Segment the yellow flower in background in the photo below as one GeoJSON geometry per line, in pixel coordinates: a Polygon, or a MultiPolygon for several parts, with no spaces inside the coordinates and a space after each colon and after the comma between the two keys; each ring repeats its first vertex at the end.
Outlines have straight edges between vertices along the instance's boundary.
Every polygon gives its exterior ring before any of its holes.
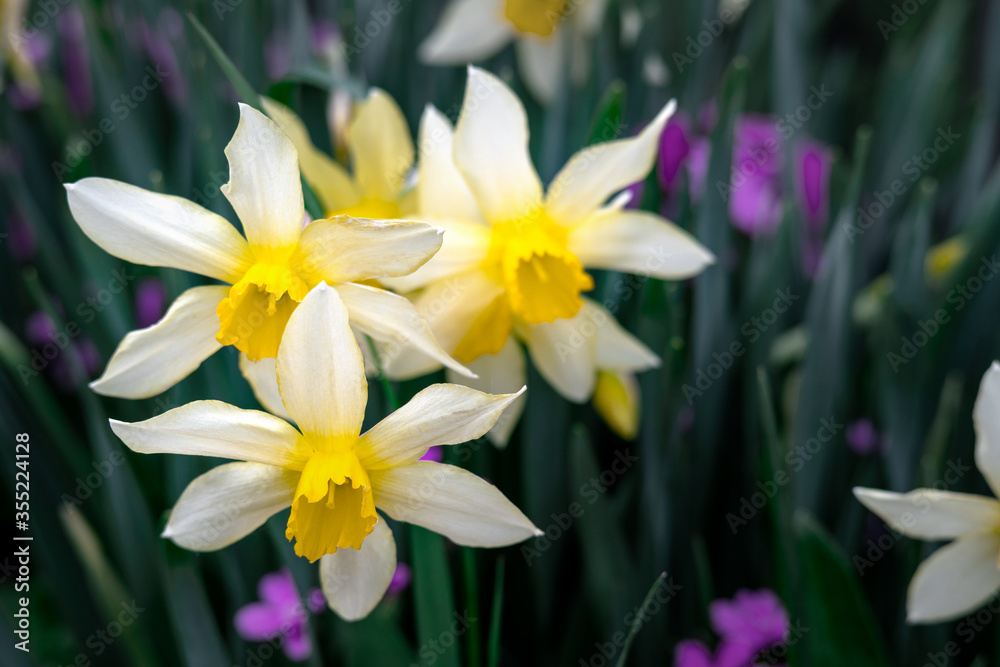
{"type": "Polygon", "coordinates": [[[560,79],[568,69],[574,83],[581,84],[589,74],[590,56],[586,41],[600,30],[607,0],[454,0],[446,9],[437,27],[420,47],[419,56],[425,63],[439,65],[464,65],[492,57],[514,41],[521,75],[532,94],[545,104],[551,102],[558,90],[560,79]]]}
{"type": "MultiPolygon", "coordinates": [[[[858,487],[853,492],[860,502],[886,522],[890,528],[907,536],[928,541],[955,540],[950,544],[937,550],[917,568],[909,587],[907,606],[908,622],[916,624],[928,624],[953,620],[976,611],[1000,589],[1000,502],[995,498],[930,489],[918,489],[905,494],[858,487]]],[[[996,497],[1000,497],[1000,363],[994,361],[982,379],[973,414],[976,437],[975,462],[996,497]]]]}
{"type": "Polygon", "coordinates": [[[350,174],[337,162],[314,146],[303,123],[294,112],[274,100],[261,98],[265,111],[289,137],[297,150],[302,175],[319,200],[327,216],[346,215],[357,217],[388,219],[399,218],[412,212],[412,200],[407,197],[406,178],[414,164],[414,146],[405,118],[395,101],[384,91],[372,89],[367,98],[356,105],[354,115],[346,130],[345,141],[354,172],[350,174]]]}
{"type": "Polygon", "coordinates": [[[621,437],[628,440],[634,439],[638,434],[640,419],[640,389],[633,373],[599,371],[594,391],[593,404],[601,418],[621,437]]]}
{"type": "Polygon", "coordinates": [[[954,268],[960,264],[968,254],[969,246],[965,238],[959,234],[930,248],[925,258],[925,276],[928,284],[938,285],[948,277],[954,268]]]}
{"type": "Polygon", "coordinates": [[[0,0],[0,94],[5,90],[4,69],[9,69],[27,97],[38,98],[41,93],[41,84],[35,68],[25,50],[27,45],[27,36],[21,30],[29,0],[0,0]]]}
{"type": "Polygon", "coordinates": [[[420,391],[410,402],[361,435],[367,400],[367,385],[360,349],[350,329],[347,309],[337,290],[320,282],[292,313],[278,353],[276,368],[282,401],[300,428],[263,412],[244,410],[216,401],[198,401],[140,423],[110,422],[115,433],[135,452],[188,454],[236,459],[195,478],[178,499],[163,534],[180,546],[197,551],[216,551],[248,535],[274,514],[290,507],[285,537],[294,542],[297,555],[320,561],[322,586],[330,606],[348,621],[363,618],[374,608],[388,587],[396,566],[395,542],[385,521],[377,512],[436,531],[462,546],[505,547],[541,533],[498,489],[464,469],[421,459],[431,446],[459,444],[482,436],[518,394],[495,396],[457,385],[437,384],[420,391]]]}
{"type": "MultiPolygon", "coordinates": [[[[412,298],[445,348],[479,375],[479,380],[461,381],[482,390],[506,392],[525,383],[523,351],[517,341],[524,342],[541,374],[564,398],[582,403],[592,396],[598,371],[617,373],[637,372],[659,365],[658,357],[622,328],[605,308],[581,295],[594,285],[585,267],[608,269],[665,279],[683,279],[697,274],[714,261],[713,255],[684,231],[653,213],[623,209],[628,197],[609,198],[650,173],[657,152],[659,136],[675,106],[672,102],[636,137],[592,146],[574,155],[544,194],[528,153],[528,131],[525,111],[514,93],[497,78],[477,68],[470,68],[464,107],[456,129],[433,107],[422,118],[416,216],[446,230],[440,253],[411,275],[382,281],[401,292],[421,291],[412,298]]],[[[395,377],[413,377],[433,370],[438,364],[420,353],[392,355],[386,367],[395,377]]],[[[505,444],[517,412],[490,434],[495,443],[505,444]]]]}
{"type": "MultiPolygon", "coordinates": [[[[222,189],[242,222],[246,239],[225,219],[182,198],[158,194],[117,181],[89,177],[67,187],[70,210],[85,234],[107,252],[132,263],[185,269],[229,284],[195,287],[181,294],[158,324],[126,335],[102,376],[91,385],[98,394],[141,399],[162,392],[194,371],[207,357],[225,345],[233,345],[243,353],[243,365],[274,358],[289,318],[311,288],[325,280],[338,291],[350,313],[352,325],[360,332],[382,341],[407,340],[457,372],[467,372],[441,348],[411,303],[399,296],[357,282],[408,274],[434,254],[441,245],[441,231],[421,222],[355,219],[346,217],[315,221],[302,228],[305,215],[296,150],[284,133],[263,114],[241,103],[239,125],[226,151],[230,166],[230,180],[222,189]]],[[[261,362],[260,375],[273,375],[273,363],[261,362]]]]}

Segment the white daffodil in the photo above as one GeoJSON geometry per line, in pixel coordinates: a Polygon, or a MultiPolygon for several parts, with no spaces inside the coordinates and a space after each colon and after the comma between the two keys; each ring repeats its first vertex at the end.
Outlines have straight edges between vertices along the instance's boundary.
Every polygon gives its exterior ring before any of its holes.
{"type": "MultiPolygon", "coordinates": [[[[464,107],[456,129],[434,108],[427,109],[421,124],[417,217],[446,229],[440,253],[411,275],[382,281],[401,292],[420,291],[412,298],[446,350],[480,376],[478,380],[462,382],[482,390],[509,392],[525,384],[525,362],[519,341],[524,343],[541,374],[564,398],[583,403],[592,396],[599,370],[622,374],[657,367],[659,357],[623,329],[604,307],[580,295],[594,286],[586,267],[615,270],[664,279],[693,277],[714,261],[713,255],[684,231],[655,214],[624,209],[625,197],[609,198],[650,173],[658,148],[658,138],[674,107],[672,102],[637,137],[595,145],[574,155],[545,193],[529,157],[527,119],[520,101],[501,80],[477,68],[470,68],[464,107]]],[[[400,349],[387,353],[387,370],[396,377],[412,377],[433,370],[438,362],[400,349]]],[[[510,410],[490,437],[498,444],[505,443],[518,413],[510,410]]]]}
{"type": "Polygon", "coordinates": [[[261,98],[265,111],[289,137],[297,150],[302,175],[319,200],[327,216],[348,215],[355,217],[386,219],[399,218],[410,213],[413,206],[405,180],[413,168],[415,151],[409,128],[401,110],[391,96],[379,89],[372,89],[366,99],[355,106],[354,115],[347,128],[344,139],[353,168],[353,176],[333,159],[314,146],[303,123],[292,110],[269,98],[261,98]]]}
{"type": "MultiPolygon", "coordinates": [[[[907,602],[908,621],[917,624],[937,623],[955,619],[974,611],[1000,590],[1000,503],[994,498],[929,489],[918,489],[905,494],[865,488],[855,488],[854,493],[858,500],[887,523],[893,530],[908,536],[929,541],[955,540],[950,544],[939,549],[919,566],[910,584],[907,602]]],[[[995,360],[983,378],[974,408],[973,419],[976,433],[975,462],[994,494],[1000,497],[1000,363],[995,360]]]]}
{"type": "Polygon", "coordinates": [[[464,546],[503,547],[541,533],[498,489],[464,469],[421,459],[431,446],[463,443],[483,435],[518,394],[495,396],[457,385],[435,384],[418,393],[410,402],[361,435],[367,400],[367,384],[360,350],[348,324],[348,312],[337,290],[320,282],[291,314],[277,357],[276,370],[284,406],[299,428],[267,413],[239,409],[217,401],[198,401],[140,423],[110,422],[113,430],[129,448],[140,453],[170,453],[221,457],[240,461],[220,466],[194,479],[178,499],[163,534],[182,547],[197,551],[213,551],[234,543],[263,524],[270,516],[291,507],[285,534],[301,557],[321,561],[321,583],[330,606],[347,620],[364,618],[388,589],[396,564],[395,544],[390,530],[378,512],[435,531],[464,546]]]}
{"type": "Polygon", "coordinates": [[[541,102],[548,103],[555,97],[563,71],[569,70],[573,81],[578,84],[585,80],[590,70],[589,40],[600,28],[607,0],[454,0],[446,9],[437,27],[420,47],[419,56],[425,63],[439,65],[463,65],[480,61],[496,54],[508,44],[514,41],[520,70],[526,85],[541,102]]]}
{"type": "MultiPolygon", "coordinates": [[[[194,371],[208,356],[227,344],[244,352],[244,364],[274,358],[287,320],[312,287],[325,280],[339,292],[351,315],[352,326],[379,341],[406,340],[460,373],[464,368],[445,353],[411,303],[396,294],[358,283],[364,280],[405,275],[424,263],[441,245],[441,231],[421,222],[357,219],[345,216],[312,222],[303,228],[305,213],[296,150],[284,133],[263,114],[241,103],[239,125],[226,151],[230,166],[230,181],[221,188],[242,222],[246,239],[225,219],[185,199],[153,193],[131,185],[107,179],[88,178],[67,186],[69,207],[84,233],[108,253],[137,264],[178,268],[228,283],[192,288],[180,295],[157,325],[127,334],[101,377],[91,385],[98,394],[141,399],[162,392],[194,371]]],[[[264,361],[258,374],[267,375],[269,362],[264,361]]]]}

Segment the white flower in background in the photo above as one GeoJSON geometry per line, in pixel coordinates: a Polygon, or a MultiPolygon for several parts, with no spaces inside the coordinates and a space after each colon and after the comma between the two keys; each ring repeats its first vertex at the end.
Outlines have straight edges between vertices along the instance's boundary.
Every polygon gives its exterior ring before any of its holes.
{"type": "MultiPolygon", "coordinates": [[[[581,404],[592,397],[600,370],[612,373],[602,385],[602,414],[626,434],[637,417],[637,386],[627,384],[627,374],[658,366],[658,356],[620,326],[605,308],[581,295],[594,287],[586,267],[614,270],[665,279],[694,277],[715,260],[711,253],[684,231],[656,214],[623,209],[627,196],[607,200],[650,173],[658,148],[659,137],[675,106],[669,103],[638,137],[594,145],[575,154],[545,192],[528,154],[528,128],[524,108],[514,93],[494,76],[471,66],[462,114],[456,129],[432,106],[422,118],[416,216],[446,230],[439,254],[411,275],[383,280],[385,284],[411,296],[444,348],[479,376],[478,380],[453,380],[491,393],[515,391],[525,383],[524,343],[541,375],[565,398],[581,404]]],[[[440,364],[422,354],[389,353],[387,367],[393,377],[412,378],[435,369],[440,364]]],[[[495,444],[505,444],[521,407],[516,405],[489,435],[495,444]]]]}
{"type": "MultiPolygon", "coordinates": [[[[1000,590],[1000,503],[994,498],[928,489],[918,489],[905,494],[865,488],[854,488],[854,494],[865,506],[880,517],[895,531],[914,538],[930,541],[955,540],[950,544],[937,550],[919,566],[910,584],[907,602],[907,615],[910,623],[927,624],[953,620],[976,610],[1000,590]]],[[[973,416],[976,435],[975,462],[994,494],[1000,497],[1000,363],[994,362],[983,378],[976,401],[973,416]]]]}
{"type": "Polygon", "coordinates": [[[600,28],[607,0],[454,0],[446,9],[437,27],[420,47],[419,54],[422,61],[437,65],[464,65],[481,61],[496,54],[508,44],[514,41],[521,75],[530,91],[543,103],[549,103],[557,92],[560,79],[568,67],[573,81],[578,84],[585,80],[590,71],[590,53],[588,41],[600,28]]]}
{"type": "Polygon", "coordinates": [[[111,422],[112,429],[132,451],[221,457],[238,461],[217,467],[193,480],[177,501],[163,534],[182,547],[197,551],[218,551],[249,534],[278,512],[291,508],[285,533],[298,555],[321,562],[321,584],[329,605],[347,621],[368,615],[388,588],[397,564],[395,541],[381,513],[438,532],[460,545],[482,547],[508,546],[542,533],[495,487],[462,468],[420,459],[433,446],[459,444],[482,436],[520,393],[496,396],[452,384],[432,385],[362,435],[361,430],[367,402],[367,385],[360,349],[350,328],[346,306],[335,289],[321,283],[309,293],[290,316],[277,357],[276,370],[283,405],[299,427],[264,412],[245,410],[217,401],[197,401],[140,423],[111,422]]]}

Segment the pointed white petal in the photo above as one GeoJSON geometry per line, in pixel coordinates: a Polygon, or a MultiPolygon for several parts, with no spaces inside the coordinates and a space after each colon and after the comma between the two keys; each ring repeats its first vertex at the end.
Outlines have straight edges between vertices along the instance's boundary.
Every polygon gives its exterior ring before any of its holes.
{"type": "Polygon", "coordinates": [[[349,311],[351,324],[363,333],[380,342],[396,345],[400,348],[411,346],[442,364],[464,374],[472,374],[442,348],[427,323],[420,315],[414,305],[405,298],[382,289],[351,283],[337,283],[335,287],[349,311]]]}
{"type": "Polygon", "coordinates": [[[631,138],[604,142],[586,148],[574,155],[550,185],[546,201],[546,209],[551,217],[562,224],[569,225],[582,221],[593,214],[608,198],[632,184],[644,180],[654,165],[663,128],[677,106],[672,100],[649,125],[638,135],[631,138]]]}
{"type": "Polygon", "coordinates": [[[372,472],[371,477],[377,506],[395,519],[418,525],[443,535],[460,545],[479,547],[497,547],[510,545],[542,533],[495,487],[464,469],[428,461],[419,461],[406,466],[372,472]]]}
{"type": "Polygon", "coordinates": [[[518,40],[515,45],[519,69],[525,84],[538,101],[545,105],[550,104],[558,92],[560,81],[566,68],[566,50],[571,36],[566,30],[557,29],[553,35],[547,38],[540,38],[533,35],[527,35],[518,40]]]}
{"type": "Polygon", "coordinates": [[[973,418],[976,435],[975,458],[977,466],[989,484],[995,495],[1000,496],[1000,362],[994,361],[983,377],[975,404],[973,418]]]}
{"type": "Polygon", "coordinates": [[[348,322],[348,310],[335,289],[321,283],[306,296],[293,312],[284,331],[278,353],[276,367],[279,390],[285,407],[307,436],[355,438],[360,432],[367,402],[367,384],[361,352],[348,322]]]}
{"type": "Polygon", "coordinates": [[[494,223],[518,220],[534,213],[542,204],[541,185],[528,151],[528,130],[526,113],[520,101],[510,88],[495,76],[475,67],[470,67],[463,107],[454,138],[454,156],[455,162],[475,196],[486,219],[494,223]]]}
{"type": "Polygon", "coordinates": [[[418,187],[418,215],[432,218],[451,219],[473,222],[485,222],[471,191],[455,165],[453,157],[454,130],[449,119],[431,104],[425,108],[420,125],[419,147],[420,155],[418,187]]]}
{"type": "Polygon", "coordinates": [[[270,413],[287,421],[295,421],[283,406],[277,382],[275,358],[264,358],[256,362],[250,361],[245,353],[240,353],[239,367],[242,374],[251,386],[254,394],[260,404],[270,413]]]}
{"type": "MultiPolygon", "coordinates": [[[[526,384],[526,359],[520,344],[512,335],[497,355],[483,355],[468,365],[470,370],[480,376],[474,379],[460,377],[449,370],[446,374],[449,381],[465,385],[477,390],[495,394],[510,394],[518,391],[526,384]]],[[[510,404],[486,435],[495,446],[502,449],[506,447],[511,435],[523,412],[527,399],[526,394],[521,394],[510,404]]]]}
{"type": "Polygon", "coordinates": [[[296,149],[302,174],[326,212],[352,207],[358,204],[362,197],[360,191],[354,181],[344,168],[314,146],[302,121],[292,110],[269,98],[261,97],[266,112],[289,138],[296,149]]]}
{"type": "Polygon", "coordinates": [[[997,558],[1000,551],[1000,535],[989,532],[973,534],[962,538],[938,550],[919,566],[910,584],[907,602],[908,622],[926,624],[952,620],[975,611],[1000,589],[1000,570],[997,565],[997,558]]]}
{"type": "Polygon", "coordinates": [[[541,374],[557,392],[569,400],[578,403],[586,402],[590,398],[596,382],[597,362],[597,333],[599,325],[591,319],[592,310],[582,307],[577,315],[570,319],[561,319],[548,323],[533,325],[527,329],[526,344],[531,358],[541,374]]]}
{"type": "Polygon", "coordinates": [[[215,338],[220,326],[216,308],[229,292],[227,286],[204,286],[188,289],[177,298],[160,321],[153,326],[127,334],[114,353],[103,375],[89,385],[97,394],[133,399],[146,398],[165,391],[197,369],[202,362],[222,347],[215,338]]]}
{"type": "Polygon", "coordinates": [[[356,114],[347,130],[346,139],[353,163],[355,177],[364,197],[390,201],[397,199],[404,182],[414,164],[414,148],[409,129],[401,110],[391,96],[379,89],[372,89],[367,98],[357,106],[356,114]]]}
{"type": "Polygon", "coordinates": [[[333,219],[314,221],[305,228],[296,254],[296,264],[312,278],[313,282],[348,282],[408,275],[432,258],[442,245],[443,230],[422,222],[402,220],[376,220],[339,216],[333,219]]]}
{"type": "Polygon", "coordinates": [[[436,281],[446,279],[477,268],[485,262],[489,251],[491,240],[490,228],[484,224],[468,221],[428,219],[435,225],[444,231],[441,249],[423,265],[408,275],[382,280],[383,284],[401,293],[405,293],[422,288],[436,281]]]}
{"type": "Polygon", "coordinates": [[[886,522],[893,530],[912,537],[925,540],[940,540],[953,539],[969,533],[1000,528],[1000,501],[976,495],[941,491],[930,489],[918,489],[905,494],[859,487],[853,490],[855,496],[860,502],[886,522]]]}
{"type": "Polygon", "coordinates": [[[301,233],[304,208],[297,153],[291,141],[272,120],[252,107],[240,103],[240,119],[236,132],[225,150],[230,169],[230,181],[220,188],[237,213],[251,246],[256,249],[281,249],[293,246],[301,233]]]}
{"type": "Polygon", "coordinates": [[[682,279],[696,275],[716,261],[714,256],[688,233],[657,215],[645,212],[628,210],[600,214],[570,230],[568,241],[570,249],[586,267],[615,270],[663,279],[682,279]]]}
{"type": "Polygon", "coordinates": [[[155,193],[127,184],[103,178],[87,178],[66,186],[70,211],[85,234],[108,253],[135,264],[176,268],[232,283],[237,282],[254,261],[248,243],[227,220],[185,199],[155,193]]]}
{"type": "Polygon", "coordinates": [[[499,52],[513,37],[513,30],[504,19],[502,0],[453,0],[448,6],[434,31],[419,47],[419,58],[425,63],[439,65],[461,65],[482,60],[499,52]]]}
{"type": "Polygon", "coordinates": [[[636,372],[658,367],[660,363],[659,357],[637,338],[624,329],[610,312],[594,302],[584,299],[585,317],[596,325],[596,365],[599,370],[629,371],[636,372]]]}
{"type": "Polygon", "coordinates": [[[394,467],[412,463],[420,459],[431,446],[460,444],[481,437],[492,427],[503,412],[524,390],[523,386],[515,393],[496,395],[454,384],[434,384],[417,393],[410,401],[377,424],[360,438],[355,450],[367,470],[394,467]]]}
{"type": "Polygon", "coordinates": [[[255,462],[289,468],[302,469],[311,451],[301,444],[299,433],[288,422],[261,411],[244,410],[220,401],[206,400],[193,402],[142,422],[132,423],[110,420],[112,430],[133,451],[146,454],[165,453],[216,457],[255,462]]]}
{"type": "Polygon", "coordinates": [[[290,507],[299,477],[299,472],[258,463],[239,462],[222,465],[198,477],[189,484],[176,503],[162,536],[169,538],[181,547],[195,551],[213,551],[226,547],[249,534],[277,512],[290,507]]]}
{"type": "Polygon", "coordinates": [[[330,607],[344,620],[353,621],[363,619],[375,608],[386,592],[392,580],[397,564],[396,545],[390,528],[384,518],[379,517],[374,529],[365,539],[360,550],[343,548],[322,557],[320,563],[320,577],[323,593],[330,607]]]}

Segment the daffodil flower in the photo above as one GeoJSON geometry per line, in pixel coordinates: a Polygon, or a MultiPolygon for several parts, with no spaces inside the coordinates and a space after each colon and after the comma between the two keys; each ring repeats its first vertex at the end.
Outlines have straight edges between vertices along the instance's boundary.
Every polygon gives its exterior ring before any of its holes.
{"type": "Polygon", "coordinates": [[[562,74],[568,69],[574,82],[583,83],[589,73],[590,56],[586,41],[600,30],[607,0],[454,0],[446,9],[437,27],[420,47],[419,56],[425,63],[439,65],[463,65],[483,60],[496,54],[513,41],[515,45],[519,68],[525,83],[534,96],[544,103],[549,103],[555,97],[562,74]]]}
{"type": "Polygon", "coordinates": [[[285,533],[298,555],[320,562],[322,588],[331,607],[346,620],[361,619],[371,611],[389,587],[396,565],[396,550],[391,531],[379,513],[436,531],[462,546],[503,547],[541,533],[498,489],[464,469],[421,459],[431,446],[463,443],[483,435],[518,394],[495,396],[457,385],[435,384],[418,393],[412,400],[362,435],[361,431],[367,400],[367,385],[360,348],[349,328],[347,307],[336,289],[320,282],[291,314],[277,357],[276,372],[285,410],[294,417],[299,429],[268,413],[240,409],[218,401],[198,401],[140,423],[110,422],[113,430],[129,448],[140,453],[169,453],[222,457],[238,461],[217,467],[193,480],[175,504],[163,534],[182,547],[197,551],[214,551],[232,544],[262,525],[269,517],[291,507],[285,533]]]}
{"type": "MultiPolygon", "coordinates": [[[[226,151],[230,166],[230,181],[221,188],[242,222],[246,239],[224,218],[182,198],[153,193],[131,185],[103,178],[88,178],[67,186],[69,206],[83,233],[109,253],[133,263],[187,270],[228,284],[194,287],[180,295],[157,325],[128,334],[117,349],[102,377],[91,385],[98,394],[141,399],[162,392],[194,371],[210,354],[229,344],[244,352],[244,364],[275,358],[287,320],[312,287],[323,281],[330,283],[347,306],[353,327],[379,341],[407,340],[456,371],[464,370],[440,346],[413,306],[403,297],[359,283],[364,280],[405,275],[424,263],[441,245],[441,231],[421,222],[357,219],[345,216],[312,222],[303,228],[305,214],[296,152],[291,142],[270,119],[247,105],[240,105],[240,123],[226,151]]],[[[268,362],[263,362],[261,372],[266,375],[268,362]]]]}
{"type": "MultiPolygon", "coordinates": [[[[907,536],[929,541],[954,540],[951,544],[939,549],[919,566],[910,583],[907,602],[907,615],[910,623],[927,624],[952,620],[974,611],[1000,590],[1000,502],[995,498],[930,489],[918,489],[905,494],[858,487],[853,490],[859,501],[885,521],[892,529],[907,536]]],[[[976,435],[975,462],[996,497],[1000,495],[1000,363],[994,361],[982,379],[973,414],[976,435]]]]}
{"type": "Polygon", "coordinates": [[[353,167],[353,176],[333,159],[314,146],[302,121],[288,108],[269,98],[262,98],[265,111],[288,136],[297,149],[302,175],[319,200],[327,216],[344,215],[367,218],[390,219],[399,218],[411,212],[413,205],[405,180],[413,167],[415,150],[408,126],[402,112],[391,96],[379,89],[372,89],[366,99],[356,105],[354,116],[346,129],[345,142],[353,167]]]}
{"type": "MultiPolygon", "coordinates": [[[[675,106],[671,102],[637,137],[595,145],[574,155],[545,193],[529,157],[527,119],[520,101],[503,82],[478,68],[470,68],[463,110],[456,130],[436,109],[428,108],[422,121],[417,216],[447,230],[440,253],[413,274],[383,282],[401,292],[420,291],[413,299],[445,348],[480,376],[478,380],[462,382],[483,390],[511,392],[525,383],[525,363],[519,340],[525,343],[538,370],[561,395],[577,403],[591,398],[599,370],[620,373],[642,371],[659,365],[659,357],[623,329],[606,308],[581,296],[594,286],[586,267],[614,270],[665,279],[693,277],[714,261],[712,254],[685,232],[657,215],[623,208],[628,196],[606,200],[647,175],[654,165],[660,134],[675,106]]],[[[438,364],[421,354],[399,354],[389,358],[386,368],[402,379],[428,372],[438,364]]],[[[515,419],[506,419],[490,438],[504,444],[515,419]]]]}

